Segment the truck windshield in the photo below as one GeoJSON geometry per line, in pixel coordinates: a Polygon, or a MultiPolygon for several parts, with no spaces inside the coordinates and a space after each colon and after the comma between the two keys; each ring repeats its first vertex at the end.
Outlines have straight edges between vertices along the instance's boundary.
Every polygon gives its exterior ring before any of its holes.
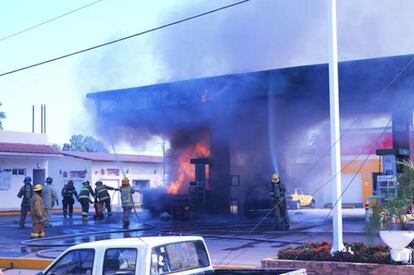
{"type": "Polygon", "coordinates": [[[199,241],[191,241],[174,243],[156,247],[152,249],[151,262],[151,275],[164,274],[172,273],[204,267],[210,266],[208,255],[203,242],[198,240],[199,241]]]}
{"type": "Polygon", "coordinates": [[[76,274],[92,274],[93,265],[95,253],[94,249],[81,249],[77,250],[73,250],[68,252],[55,263],[44,275],[53,275],[76,274]]]}
{"type": "Polygon", "coordinates": [[[137,256],[137,249],[133,248],[115,248],[113,249],[107,249],[105,253],[103,269],[104,269],[103,274],[106,275],[122,274],[125,275],[135,275],[137,256]]]}

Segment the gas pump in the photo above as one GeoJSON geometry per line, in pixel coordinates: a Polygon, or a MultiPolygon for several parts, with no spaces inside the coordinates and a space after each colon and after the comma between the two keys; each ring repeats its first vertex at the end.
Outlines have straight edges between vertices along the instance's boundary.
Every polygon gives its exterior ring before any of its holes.
{"type": "Polygon", "coordinates": [[[207,189],[209,177],[209,169],[211,162],[211,158],[197,158],[192,160],[191,158],[190,163],[195,165],[195,181],[190,182],[189,189],[189,193],[190,201],[195,212],[205,212],[207,209],[207,189]]]}
{"type": "Polygon", "coordinates": [[[382,167],[382,171],[378,174],[374,180],[374,194],[386,198],[395,195],[398,186],[397,177],[398,179],[398,174],[403,172],[403,166],[401,163],[409,161],[410,155],[410,132],[412,125],[412,109],[402,107],[397,110],[394,110],[392,114],[392,137],[393,149],[387,149],[377,150],[376,153],[381,159],[382,167]]]}
{"type": "Polygon", "coordinates": [[[392,149],[386,149],[376,150],[376,154],[380,157],[380,172],[373,173],[373,195],[367,197],[365,202],[366,216],[366,221],[368,222],[373,211],[372,206],[384,203],[389,198],[397,194],[398,186],[398,175],[403,172],[404,167],[401,163],[409,161],[410,153],[410,132],[412,125],[412,109],[401,108],[392,112],[392,149]]]}
{"type": "Polygon", "coordinates": [[[377,150],[376,153],[381,159],[382,166],[382,170],[379,174],[375,172],[376,179],[374,180],[373,193],[374,195],[384,197],[382,198],[387,198],[396,194],[398,184],[397,179],[398,174],[402,172],[403,168],[401,163],[409,160],[410,153],[409,149],[404,149],[398,148],[396,149],[389,149],[377,150]]]}

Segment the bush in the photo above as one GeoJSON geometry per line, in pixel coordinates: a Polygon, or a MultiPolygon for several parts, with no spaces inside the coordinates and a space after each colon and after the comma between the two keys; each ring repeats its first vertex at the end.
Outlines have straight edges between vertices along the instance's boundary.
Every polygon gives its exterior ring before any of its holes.
{"type": "Polygon", "coordinates": [[[333,244],[326,242],[320,243],[310,243],[295,247],[289,247],[281,249],[278,253],[278,259],[299,260],[322,261],[356,262],[365,263],[370,263],[391,264],[389,249],[384,245],[369,245],[362,243],[345,244],[346,248],[351,250],[353,252],[338,252],[333,255],[330,252],[333,244]]]}

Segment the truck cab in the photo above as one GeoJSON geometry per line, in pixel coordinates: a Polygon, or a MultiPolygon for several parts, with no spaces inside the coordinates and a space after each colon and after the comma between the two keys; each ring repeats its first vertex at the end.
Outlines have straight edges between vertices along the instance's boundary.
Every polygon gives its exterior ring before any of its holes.
{"type": "Polygon", "coordinates": [[[76,245],[68,249],[51,264],[42,274],[46,275],[75,274],[131,275],[140,274],[187,274],[202,273],[213,270],[209,255],[202,237],[177,237],[152,237],[134,238],[116,239],[93,242],[76,245]]]}
{"type": "Polygon", "coordinates": [[[107,275],[136,275],[187,274],[248,274],[255,275],[292,274],[299,275],[306,274],[306,270],[270,269],[258,269],[238,270],[222,268],[214,271],[204,239],[197,236],[158,236],[151,237],[115,239],[99,241],[81,244],[70,247],[55,260],[42,272],[37,275],[63,275],[67,274],[74,275],[78,274],[107,275]]]}

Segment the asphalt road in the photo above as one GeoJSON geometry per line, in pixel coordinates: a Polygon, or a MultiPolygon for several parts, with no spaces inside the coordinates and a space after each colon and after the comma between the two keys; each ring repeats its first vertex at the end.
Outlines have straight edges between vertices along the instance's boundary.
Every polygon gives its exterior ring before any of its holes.
{"type": "MultiPolygon", "coordinates": [[[[132,228],[144,228],[131,232],[103,233],[101,232],[121,230],[121,213],[117,213],[109,219],[98,221],[92,219],[87,222],[82,221],[80,215],[76,214],[72,220],[64,219],[61,215],[55,214],[52,220],[53,228],[47,229],[45,237],[55,237],[65,235],[69,236],[51,240],[42,240],[31,243],[21,244],[30,237],[30,220],[28,220],[26,229],[18,229],[18,217],[0,217],[0,257],[36,257],[40,255],[50,257],[58,255],[59,251],[53,253],[49,250],[62,250],[73,244],[111,238],[116,238],[173,234],[194,235],[200,235],[205,237],[214,264],[229,265],[240,265],[259,266],[262,258],[276,255],[278,250],[283,247],[302,243],[328,240],[332,240],[332,233],[331,218],[327,217],[329,209],[304,209],[290,211],[291,231],[275,231],[271,219],[263,219],[259,225],[257,220],[247,220],[230,217],[209,217],[193,221],[162,221],[152,218],[144,211],[139,213],[139,217],[132,217],[132,228]]],[[[344,241],[349,242],[361,241],[379,243],[380,239],[376,236],[372,236],[365,232],[364,225],[364,209],[344,209],[344,241]]],[[[16,270],[4,274],[18,274],[16,270]]],[[[27,270],[23,274],[30,274],[27,270]]]]}

